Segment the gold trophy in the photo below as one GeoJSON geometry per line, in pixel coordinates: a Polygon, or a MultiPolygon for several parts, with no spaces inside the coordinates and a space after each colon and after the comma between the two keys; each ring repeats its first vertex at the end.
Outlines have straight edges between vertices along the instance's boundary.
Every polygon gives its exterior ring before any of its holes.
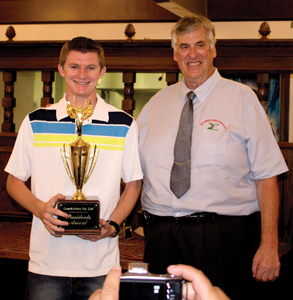
{"type": "Polygon", "coordinates": [[[93,171],[98,157],[99,150],[95,144],[93,153],[91,153],[90,144],[82,140],[82,129],[83,121],[90,117],[93,111],[91,100],[89,98],[89,105],[87,108],[87,98],[85,101],[83,109],[81,106],[75,107],[75,97],[73,100],[73,106],[72,108],[69,101],[67,101],[67,114],[73,119],[75,119],[77,134],[78,135],[77,140],[69,145],[69,153],[66,152],[65,143],[61,149],[61,153],[64,165],[68,175],[72,182],[76,187],[76,193],[69,199],[61,200],[57,201],[57,208],[65,212],[70,216],[66,219],[61,217],[57,217],[62,220],[68,221],[68,226],[64,226],[65,232],[61,234],[67,235],[86,234],[100,234],[101,230],[99,222],[100,210],[100,201],[97,199],[87,199],[82,190],[83,185],[87,182],[93,171]],[[68,160],[70,161],[71,169],[69,165],[68,160]],[[90,168],[89,165],[90,159],[91,161],[90,168]]]}

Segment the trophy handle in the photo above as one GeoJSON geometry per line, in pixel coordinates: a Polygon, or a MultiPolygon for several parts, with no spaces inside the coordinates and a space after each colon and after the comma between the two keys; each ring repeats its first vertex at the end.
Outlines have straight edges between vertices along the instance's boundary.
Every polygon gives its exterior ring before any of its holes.
{"type": "Polygon", "coordinates": [[[65,145],[64,143],[62,148],[61,146],[60,152],[61,151],[62,158],[63,162],[64,165],[68,175],[74,185],[75,185],[75,181],[73,176],[70,170],[68,163],[67,158],[70,158],[70,155],[66,152],[65,145]]]}
{"type": "Polygon", "coordinates": [[[89,159],[92,159],[91,165],[89,169],[88,174],[86,177],[84,181],[84,183],[85,185],[91,175],[95,166],[98,156],[99,152],[99,147],[98,149],[96,145],[95,144],[94,152],[90,155],[89,159]]]}

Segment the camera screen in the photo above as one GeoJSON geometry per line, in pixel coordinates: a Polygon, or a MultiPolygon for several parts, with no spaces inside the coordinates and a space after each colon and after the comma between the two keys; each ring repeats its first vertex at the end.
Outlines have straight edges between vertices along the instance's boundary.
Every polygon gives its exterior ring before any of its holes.
{"type": "Polygon", "coordinates": [[[139,281],[133,282],[121,282],[120,287],[120,293],[119,300],[154,300],[177,299],[181,299],[177,297],[181,292],[181,286],[179,282],[173,283],[171,284],[167,282],[161,282],[139,281]]]}

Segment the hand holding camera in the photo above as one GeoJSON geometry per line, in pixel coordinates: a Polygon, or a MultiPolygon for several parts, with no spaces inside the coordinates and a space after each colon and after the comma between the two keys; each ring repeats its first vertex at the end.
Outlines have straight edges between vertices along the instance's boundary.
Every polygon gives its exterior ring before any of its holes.
{"type": "Polygon", "coordinates": [[[213,286],[209,279],[205,276],[203,272],[193,267],[185,265],[173,265],[168,267],[168,272],[177,276],[182,276],[187,282],[183,284],[182,299],[191,300],[228,300],[230,299],[220,288],[213,286]]]}
{"type": "Polygon", "coordinates": [[[128,267],[128,272],[124,273],[120,278],[120,287],[119,300],[163,300],[167,299],[172,300],[182,300],[182,282],[183,280],[181,276],[169,275],[171,274],[159,275],[153,274],[148,271],[148,264],[144,263],[130,263],[128,267]]]}
{"type": "Polygon", "coordinates": [[[93,293],[89,300],[120,300],[125,299],[129,300],[134,299],[146,299],[150,300],[159,299],[168,299],[173,300],[177,299],[190,300],[230,300],[221,289],[213,286],[208,278],[204,275],[202,271],[196,269],[190,266],[182,265],[173,265],[168,267],[168,272],[174,275],[154,275],[148,272],[147,268],[147,264],[134,265],[129,265],[129,271],[121,276],[121,269],[114,266],[107,276],[103,288],[93,293]],[[132,283],[132,288],[129,287],[128,283],[132,283]],[[187,282],[182,283],[184,278],[187,282]],[[128,272],[132,269],[132,273],[128,272]],[[138,273],[142,271],[142,275],[138,273]],[[120,285],[120,293],[119,290],[119,283],[120,285]],[[124,289],[129,288],[129,290],[124,289]]]}

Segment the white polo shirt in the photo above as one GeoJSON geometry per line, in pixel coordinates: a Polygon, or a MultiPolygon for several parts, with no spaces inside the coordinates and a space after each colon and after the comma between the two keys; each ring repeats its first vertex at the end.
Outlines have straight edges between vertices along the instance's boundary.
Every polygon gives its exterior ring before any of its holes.
{"type": "Polygon", "coordinates": [[[226,215],[247,215],[259,210],[255,180],[273,177],[288,170],[265,113],[254,92],[248,87],[242,84],[222,78],[215,68],[213,75],[203,84],[193,91],[197,96],[194,102],[194,119],[192,141],[192,158],[191,187],[179,200],[170,189],[170,174],[174,158],[173,150],[178,128],[181,111],[189,91],[184,81],[170,86],[158,92],[144,107],[137,120],[139,131],[139,149],[144,176],[143,183],[142,205],[144,209],[154,214],[164,216],[181,216],[197,212],[213,212],[226,215]]]}
{"type": "MultiPolygon", "coordinates": [[[[77,139],[76,127],[73,120],[67,116],[66,107],[65,96],[60,102],[47,108],[41,108],[31,113],[25,118],[18,134],[14,149],[5,170],[25,182],[31,175],[31,190],[34,195],[45,202],[58,193],[72,197],[76,190],[67,173],[63,164],[60,149],[65,142],[67,152],[69,152],[68,145],[77,139]]],[[[117,205],[120,195],[120,186],[121,176],[125,182],[142,179],[142,173],[138,154],[137,137],[137,125],[131,116],[106,103],[97,94],[97,104],[91,117],[84,121],[82,138],[92,146],[96,144],[100,150],[96,165],[90,178],[83,188],[84,194],[89,197],[94,196],[100,198],[100,218],[107,220],[117,205]]],[[[65,236],[57,238],[49,234],[40,219],[34,216],[30,242],[30,253],[29,271],[40,274],[57,276],[86,277],[106,275],[113,265],[119,265],[119,257],[118,238],[112,239],[108,238],[93,242],[81,239],[75,236],[65,236]]]]}

